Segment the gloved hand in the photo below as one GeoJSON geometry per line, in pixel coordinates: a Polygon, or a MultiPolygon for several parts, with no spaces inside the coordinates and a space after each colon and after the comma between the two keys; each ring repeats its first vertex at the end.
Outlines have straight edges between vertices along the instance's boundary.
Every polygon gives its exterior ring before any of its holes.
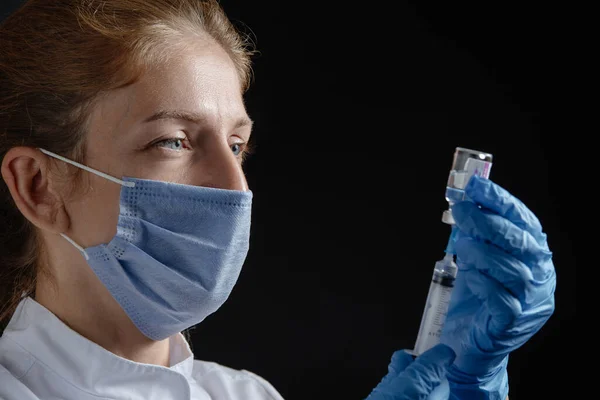
{"type": "Polygon", "coordinates": [[[445,378],[447,369],[456,356],[451,348],[442,344],[438,344],[422,354],[413,361],[413,356],[402,350],[395,352],[388,367],[388,373],[365,400],[415,400],[419,399],[438,400],[448,400],[449,392],[448,382],[445,378]]]}
{"type": "Polygon", "coordinates": [[[505,190],[489,180],[473,176],[465,189],[472,202],[466,201],[455,204],[452,209],[458,230],[455,246],[459,268],[441,340],[456,351],[456,360],[447,374],[453,398],[466,399],[493,399],[504,400],[508,394],[508,381],[506,369],[509,353],[520,347],[540,329],[553,313],[556,278],[552,257],[539,220],[524,204],[505,190]]]}

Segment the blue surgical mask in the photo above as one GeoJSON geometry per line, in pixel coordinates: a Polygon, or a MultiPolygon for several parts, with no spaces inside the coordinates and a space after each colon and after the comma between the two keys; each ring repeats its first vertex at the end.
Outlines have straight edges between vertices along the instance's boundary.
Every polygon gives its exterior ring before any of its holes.
{"type": "Polygon", "coordinates": [[[115,237],[107,244],[83,248],[65,234],[61,235],[82,252],[91,268],[141,332],[152,340],[161,340],[201,322],[225,302],[238,278],[249,247],[252,192],[220,189],[125,177],[118,179],[40,148],[43,153],[110,180],[121,185],[119,218],[115,237]]]}

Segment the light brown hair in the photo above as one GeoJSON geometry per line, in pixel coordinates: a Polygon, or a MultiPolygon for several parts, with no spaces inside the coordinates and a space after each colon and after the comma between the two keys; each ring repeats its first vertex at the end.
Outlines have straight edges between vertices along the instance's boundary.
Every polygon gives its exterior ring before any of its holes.
{"type": "MultiPolygon", "coordinates": [[[[248,88],[251,75],[250,58],[253,52],[248,36],[241,34],[229,20],[216,0],[29,0],[0,24],[0,162],[11,147],[24,146],[46,149],[82,163],[84,159],[88,116],[97,99],[107,92],[135,83],[144,71],[144,66],[165,61],[165,46],[185,37],[208,35],[227,51],[238,71],[243,92],[248,88]]],[[[35,295],[36,275],[45,272],[41,254],[43,249],[36,235],[36,229],[18,210],[4,181],[0,178],[0,335],[23,295],[35,295]]]]}

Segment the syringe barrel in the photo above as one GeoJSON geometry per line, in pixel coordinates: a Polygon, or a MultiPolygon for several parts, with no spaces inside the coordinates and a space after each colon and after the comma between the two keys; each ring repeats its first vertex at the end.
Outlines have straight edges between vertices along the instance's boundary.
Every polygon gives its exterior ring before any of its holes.
{"type": "Polygon", "coordinates": [[[447,255],[443,260],[436,262],[421,322],[414,349],[413,354],[417,356],[439,343],[446,317],[457,271],[457,267],[453,260],[451,255],[447,255]]]}

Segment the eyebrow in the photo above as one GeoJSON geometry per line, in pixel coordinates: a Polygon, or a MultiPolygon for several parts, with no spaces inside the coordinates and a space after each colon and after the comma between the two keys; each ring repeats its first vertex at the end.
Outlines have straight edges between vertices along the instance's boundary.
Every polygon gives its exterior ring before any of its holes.
{"type": "MultiPolygon", "coordinates": [[[[202,114],[194,112],[190,112],[181,110],[160,110],[144,120],[143,123],[148,123],[154,121],[166,119],[172,119],[183,120],[194,123],[198,124],[206,118],[202,114]]],[[[248,126],[252,127],[253,123],[251,119],[245,116],[238,119],[235,124],[234,129],[248,126]]]]}

